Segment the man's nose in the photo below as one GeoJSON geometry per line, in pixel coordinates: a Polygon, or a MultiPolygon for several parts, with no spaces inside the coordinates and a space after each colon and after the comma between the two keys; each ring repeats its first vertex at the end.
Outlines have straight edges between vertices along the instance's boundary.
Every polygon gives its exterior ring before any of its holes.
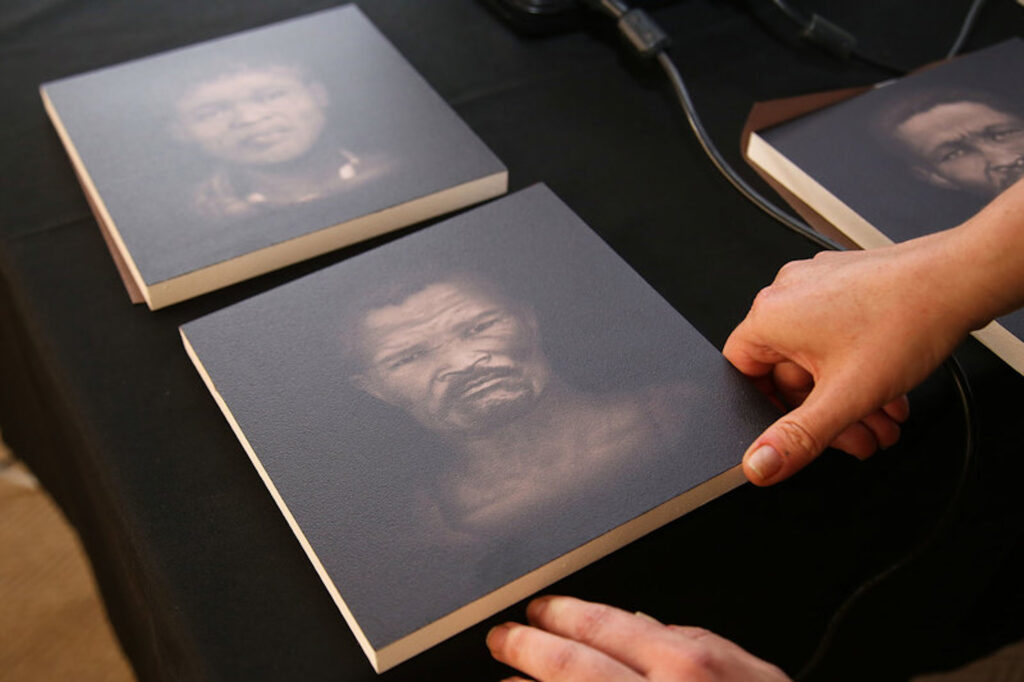
{"type": "Polygon", "coordinates": [[[471,371],[489,358],[489,354],[484,350],[453,344],[445,348],[442,356],[441,369],[438,377],[444,379],[452,375],[471,371]]]}
{"type": "Polygon", "coordinates": [[[252,123],[261,120],[264,116],[264,111],[262,106],[254,102],[243,101],[235,104],[233,120],[235,124],[244,125],[252,123]]]}

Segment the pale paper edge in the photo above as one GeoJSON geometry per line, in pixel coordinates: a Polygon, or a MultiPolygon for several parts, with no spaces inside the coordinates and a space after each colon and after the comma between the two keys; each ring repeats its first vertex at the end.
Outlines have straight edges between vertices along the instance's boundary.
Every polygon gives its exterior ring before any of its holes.
{"type": "Polygon", "coordinates": [[[577,548],[439,619],[379,650],[376,671],[382,672],[396,665],[516,603],[712,500],[734,489],[746,481],[741,464],[737,465],[682,494],[585,543],[577,548]]]}
{"type": "Polygon", "coordinates": [[[179,327],[180,333],[185,349],[209,391],[231,427],[286,520],[333,599],[339,608],[361,647],[376,668],[375,653],[367,638],[359,627],[354,616],[331,580],[325,568],[294,517],[240,426],[198,356],[187,337],[185,330],[179,327]]]}
{"type": "Polygon", "coordinates": [[[86,192],[94,202],[100,220],[109,233],[150,310],[157,310],[359,242],[451,212],[505,194],[508,187],[508,173],[507,169],[306,234],[152,284],[145,282],[90,175],[45,88],[41,86],[40,91],[46,109],[86,192]]]}
{"type": "Polygon", "coordinates": [[[156,310],[320,255],[502,195],[507,191],[508,179],[507,169],[458,185],[278,243],[151,285],[151,309],[156,310]]]}

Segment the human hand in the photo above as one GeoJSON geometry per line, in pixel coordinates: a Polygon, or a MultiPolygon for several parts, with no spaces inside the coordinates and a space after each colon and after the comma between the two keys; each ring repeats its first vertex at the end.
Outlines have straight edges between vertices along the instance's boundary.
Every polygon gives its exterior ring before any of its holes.
{"type": "Polygon", "coordinates": [[[781,682],[789,679],[780,669],[750,654],[732,642],[700,628],[661,624],[648,616],[633,614],[608,606],[567,597],[549,596],[534,600],[527,608],[527,617],[533,627],[510,622],[493,628],[487,636],[487,645],[496,659],[520,670],[540,682],[581,682],[661,680],[677,682],[781,682]]]}
{"type": "Polygon", "coordinates": [[[952,230],[897,245],[865,251],[820,253],[810,260],[792,262],[782,268],[773,283],[758,294],[748,314],[728,339],[722,353],[742,372],[756,379],[758,387],[793,408],[758,437],[744,455],[744,471],[750,481],[763,486],[783,480],[812,460],[829,445],[863,459],[897,441],[910,407],[904,394],[920,382],[946,358],[969,330],[984,323],[972,299],[977,293],[964,283],[958,233],[952,230]]]}

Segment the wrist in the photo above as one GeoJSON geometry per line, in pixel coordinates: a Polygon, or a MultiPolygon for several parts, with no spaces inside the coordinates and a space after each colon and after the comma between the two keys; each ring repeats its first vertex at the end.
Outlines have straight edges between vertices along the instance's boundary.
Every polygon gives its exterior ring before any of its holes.
{"type": "Polygon", "coordinates": [[[986,269],[978,266],[978,259],[986,257],[983,249],[979,249],[969,231],[962,226],[904,242],[893,247],[905,294],[903,310],[916,318],[918,324],[943,332],[943,336],[960,339],[971,331],[985,326],[997,315],[990,291],[994,286],[986,269]]]}
{"type": "Polygon", "coordinates": [[[949,231],[948,247],[957,263],[957,270],[949,273],[974,312],[970,329],[979,329],[994,319],[1024,305],[1024,190],[1024,185],[1008,191],[967,222],[949,231]]]}

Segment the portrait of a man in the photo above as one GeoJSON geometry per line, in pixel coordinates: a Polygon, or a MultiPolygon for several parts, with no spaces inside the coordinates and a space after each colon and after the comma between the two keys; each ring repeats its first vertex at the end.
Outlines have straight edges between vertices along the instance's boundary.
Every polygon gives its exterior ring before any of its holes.
{"type": "Polygon", "coordinates": [[[545,354],[537,318],[530,306],[507,295],[491,282],[478,276],[455,274],[431,279],[427,278],[370,304],[356,319],[353,354],[359,366],[351,381],[369,395],[400,410],[453,449],[451,464],[437,482],[433,501],[445,522],[456,531],[474,533],[506,527],[513,520],[628,470],[633,462],[665,453],[686,430],[685,405],[692,395],[682,383],[600,394],[576,389],[558,375],[545,354]]]}
{"type": "Polygon", "coordinates": [[[182,332],[279,497],[352,612],[372,615],[359,621],[372,641],[390,642],[550,565],[554,572],[570,551],[586,562],[738,485],[742,447],[776,417],[771,404],[691,325],[548,188],[537,185],[400,238],[185,325],[182,332]]]}
{"type": "Polygon", "coordinates": [[[385,172],[388,164],[382,156],[361,154],[336,142],[343,132],[331,130],[332,97],[325,85],[298,66],[271,63],[256,65],[241,62],[188,84],[174,101],[171,131],[174,139],[208,158],[212,168],[194,192],[194,208],[202,217],[227,218],[248,216],[270,208],[291,206],[328,197],[347,191],[385,172]]]}
{"type": "Polygon", "coordinates": [[[917,178],[941,189],[965,192],[987,201],[1006,189],[1024,175],[1024,116],[1006,103],[986,92],[933,87],[903,96],[881,108],[877,121],[877,133],[894,145],[917,178]]]}

